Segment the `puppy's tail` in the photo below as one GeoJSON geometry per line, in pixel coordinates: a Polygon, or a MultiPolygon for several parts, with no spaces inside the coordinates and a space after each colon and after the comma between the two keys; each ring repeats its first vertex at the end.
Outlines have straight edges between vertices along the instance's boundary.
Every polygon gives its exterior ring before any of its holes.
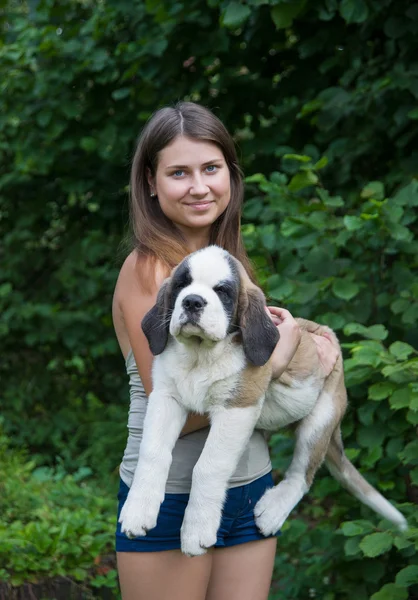
{"type": "Polygon", "coordinates": [[[403,515],[371,485],[365,479],[348,459],[345,454],[342,441],[340,428],[338,426],[333,435],[326,456],[325,462],[331,474],[339,483],[359,500],[380,515],[392,522],[401,530],[407,530],[407,522],[403,515]]]}

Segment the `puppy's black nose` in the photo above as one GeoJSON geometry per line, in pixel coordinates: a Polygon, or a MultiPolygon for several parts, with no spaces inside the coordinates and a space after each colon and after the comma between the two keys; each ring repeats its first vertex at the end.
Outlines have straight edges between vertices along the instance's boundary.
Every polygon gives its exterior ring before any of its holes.
{"type": "Polygon", "coordinates": [[[199,295],[195,294],[190,294],[183,299],[182,304],[185,309],[189,312],[195,313],[196,312],[200,312],[208,302],[204,298],[199,295]]]}

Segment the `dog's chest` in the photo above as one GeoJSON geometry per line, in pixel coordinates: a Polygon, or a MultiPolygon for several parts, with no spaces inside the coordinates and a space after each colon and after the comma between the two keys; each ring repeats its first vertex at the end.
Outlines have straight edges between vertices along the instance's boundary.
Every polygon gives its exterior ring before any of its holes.
{"type": "Polygon", "coordinates": [[[179,401],[189,410],[199,413],[207,413],[214,405],[226,405],[232,396],[239,382],[241,372],[245,363],[243,353],[235,351],[223,354],[218,360],[210,360],[210,356],[196,358],[187,356],[173,355],[167,366],[172,381],[179,401]]]}

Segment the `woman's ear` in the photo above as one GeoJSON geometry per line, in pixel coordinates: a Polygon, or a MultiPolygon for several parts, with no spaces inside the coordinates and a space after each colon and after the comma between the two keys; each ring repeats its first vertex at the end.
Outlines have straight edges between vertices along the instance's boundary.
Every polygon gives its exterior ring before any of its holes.
{"type": "Polygon", "coordinates": [[[149,167],[147,167],[146,170],[146,176],[150,191],[150,196],[152,197],[156,196],[156,192],[155,179],[153,176],[149,167]]]}
{"type": "Polygon", "coordinates": [[[238,315],[242,336],[244,352],[249,362],[256,366],[261,366],[267,363],[271,356],[279,340],[280,336],[279,332],[266,311],[265,299],[262,291],[255,286],[251,288],[242,290],[242,296],[246,296],[246,298],[241,298],[242,305],[238,307],[238,315]]]}
{"type": "Polygon", "coordinates": [[[164,350],[168,341],[170,321],[169,313],[171,278],[167,278],[163,283],[158,293],[156,303],[146,314],[143,319],[141,324],[143,332],[147,338],[151,352],[155,356],[161,354],[164,350]]]}

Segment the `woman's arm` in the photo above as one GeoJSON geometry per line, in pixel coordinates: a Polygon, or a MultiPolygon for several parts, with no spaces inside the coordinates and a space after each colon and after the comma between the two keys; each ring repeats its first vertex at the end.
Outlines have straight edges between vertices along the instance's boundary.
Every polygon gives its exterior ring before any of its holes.
{"type": "MultiPolygon", "coordinates": [[[[165,269],[157,266],[155,287],[149,294],[142,289],[139,274],[143,267],[145,259],[132,252],[125,261],[120,272],[115,294],[115,301],[118,305],[121,314],[138,370],[146,395],[149,396],[152,390],[152,370],[153,356],[149,348],[148,342],[141,328],[141,322],[146,313],[154,306],[159,288],[166,276],[165,269]]],[[[208,426],[209,422],[207,418],[199,415],[190,415],[182,431],[182,435],[189,433],[208,426]]]]}

